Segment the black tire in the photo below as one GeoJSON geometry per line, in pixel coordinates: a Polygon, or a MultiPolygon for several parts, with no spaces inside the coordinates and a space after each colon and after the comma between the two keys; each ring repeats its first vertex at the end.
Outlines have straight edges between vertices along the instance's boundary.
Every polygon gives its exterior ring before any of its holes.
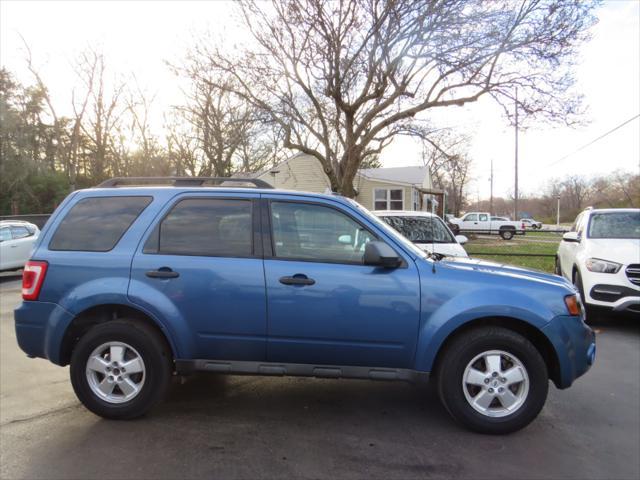
{"type": "Polygon", "coordinates": [[[572,282],[578,291],[580,295],[582,301],[586,306],[586,300],[584,294],[584,289],[582,280],[580,272],[577,270],[575,270],[573,276],[572,282]]]}
{"type": "Polygon", "coordinates": [[[561,276],[563,275],[559,258],[556,255],[555,260],[554,273],[559,276],[561,276]]]}
{"type": "Polygon", "coordinates": [[[586,300],[583,283],[580,272],[576,269],[573,274],[572,282],[579,294],[583,305],[585,310],[585,321],[590,322],[599,319],[600,315],[598,315],[599,312],[597,308],[587,303],[586,300]]]}
{"type": "Polygon", "coordinates": [[[110,419],[130,419],[142,416],[163,399],[170,383],[172,372],[172,354],[165,341],[158,332],[143,323],[127,319],[121,319],[96,325],[83,335],[73,350],[70,367],[70,376],[73,388],[78,398],[88,410],[102,417],[110,419]],[[121,342],[136,349],[145,365],[144,381],[138,394],[130,400],[122,403],[111,403],[101,398],[92,391],[86,374],[87,361],[96,348],[108,342],[121,342]]]}
{"type": "Polygon", "coordinates": [[[500,230],[500,236],[505,240],[511,240],[513,237],[515,233],[514,230],[508,229],[502,229],[504,230],[500,230]]]}
{"type": "Polygon", "coordinates": [[[472,329],[455,338],[446,348],[438,362],[436,377],[438,393],[443,404],[454,419],[469,429],[480,433],[491,434],[506,434],[522,429],[535,419],[544,405],[548,391],[548,374],[546,365],[542,357],[534,345],[521,335],[505,328],[488,326],[472,329]],[[514,412],[502,417],[490,417],[475,410],[467,400],[463,388],[463,377],[467,365],[478,355],[492,350],[504,351],[520,360],[526,371],[529,378],[529,388],[523,403],[514,412]]]}

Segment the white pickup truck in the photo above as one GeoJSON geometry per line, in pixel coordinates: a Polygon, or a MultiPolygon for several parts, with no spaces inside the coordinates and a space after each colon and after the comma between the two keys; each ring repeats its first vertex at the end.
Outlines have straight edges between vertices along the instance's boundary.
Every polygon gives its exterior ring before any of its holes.
{"type": "Polygon", "coordinates": [[[492,220],[489,212],[471,212],[466,214],[460,219],[456,218],[450,219],[449,223],[456,235],[459,232],[500,235],[504,240],[511,240],[514,235],[525,235],[525,226],[522,222],[514,221],[492,220]]]}

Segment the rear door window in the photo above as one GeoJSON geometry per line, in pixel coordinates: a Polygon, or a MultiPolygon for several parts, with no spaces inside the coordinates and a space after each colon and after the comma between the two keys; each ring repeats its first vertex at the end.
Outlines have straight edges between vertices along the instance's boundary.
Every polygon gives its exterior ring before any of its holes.
{"type": "Polygon", "coordinates": [[[120,239],[139,215],[149,204],[153,198],[149,196],[113,196],[109,197],[101,197],[85,198],[74,205],[60,224],[49,244],[49,250],[106,252],[114,248],[120,239]]]}
{"type": "Polygon", "coordinates": [[[144,253],[158,253],[168,255],[183,255],[229,257],[247,257],[253,255],[252,212],[252,201],[243,199],[197,198],[192,198],[179,201],[155,229],[144,248],[144,253]]]}
{"type": "Polygon", "coordinates": [[[1,229],[0,230],[0,242],[2,242],[7,241],[12,239],[10,230],[8,229],[10,228],[3,228],[1,229]]]}
{"type": "Polygon", "coordinates": [[[25,227],[23,226],[17,226],[15,227],[11,227],[11,232],[13,240],[14,239],[18,239],[27,237],[33,234],[25,227]]]}

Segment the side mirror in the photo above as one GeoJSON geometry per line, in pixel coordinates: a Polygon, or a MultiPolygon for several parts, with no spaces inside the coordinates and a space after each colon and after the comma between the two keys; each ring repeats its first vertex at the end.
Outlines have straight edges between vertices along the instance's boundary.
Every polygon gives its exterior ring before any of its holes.
{"type": "Polygon", "coordinates": [[[563,235],[562,240],[567,242],[571,242],[578,243],[582,240],[578,232],[568,232],[563,235]]]}
{"type": "Polygon", "coordinates": [[[468,242],[468,238],[466,236],[462,235],[457,235],[456,234],[455,239],[460,245],[463,245],[467,243],[468,242]]]}
{"type": "Polygon", "coordinates": [[[350,245],[353,243],[351,235],[342,235],[338,238],[338,242],[341,244],[350,245]]]}
{"type": "Polygon", "coordinates": [[[385,243],[380,241],[371,241],[365,245],[364,260],[364,265],[377,266],[385,268],[396,268],[400,266],[402,262],[401,259],[395,251],[385,243]]]}

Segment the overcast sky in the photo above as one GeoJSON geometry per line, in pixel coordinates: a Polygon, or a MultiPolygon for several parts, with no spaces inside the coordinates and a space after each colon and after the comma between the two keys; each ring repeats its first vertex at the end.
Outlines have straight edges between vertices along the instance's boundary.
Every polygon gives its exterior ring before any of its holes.
{"type": "MultiPolygon", "coordinates": [[[[156,95],[155,107],[159,129],[161,113],[170,105],[180,102],[181,94],[175,78],[166,67],[165,61],[179,62],[180,57],[200,32],[210,31],[232,42],[243,33],[233,26],[231,5],[227,2],[183,1],[138,2],[130,1],[45,2],[0,0],[0,63],[14,73],[19,80],[28,83],[32,81],[25,67],[25,51],[20,35],[30,44],[34,60],[51,92],[60,114],[70,113],[70,87],[75,81],[71,62],[86,45],[97,45],[103,49],[111,72],[130,77],[134,75],[142,88],[156,95]]],[[[636,119],[577,153],[573,152],[640,113],[640,0],[615,0],[606,2],[598,10],[599,23],[593,30],[593,39],[582,48],[577,74],[578,86],[589,109],[586,126],[578,128],[534,124],[520,134],[520,191],[534,195],[551,178],[573,173],[589,176],[619,169],[640,172],[640,119],[636,119]]],[[[474,160],[472,196],[488,197],[490,161],[494,161],[494,195],[506,195],[513,190],[514,132],[504,118],[502,110],[487,98],[467,107],[451,107],[437,113],[438,126],[455,128],[472,136],[471,154],[474,160]]],[[[383,154],[383,166],[417,165],[421,162],[418,146],[408,138],[394,142],[383,154]]]]}

